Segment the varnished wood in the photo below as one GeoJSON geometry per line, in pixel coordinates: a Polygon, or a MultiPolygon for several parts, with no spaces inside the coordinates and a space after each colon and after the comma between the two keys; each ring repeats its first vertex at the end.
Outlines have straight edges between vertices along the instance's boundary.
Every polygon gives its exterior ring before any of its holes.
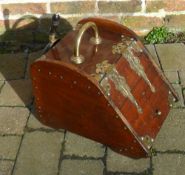
{"type": "Polygon", "coordinates": [[[83,24],[89,21],[95,22],[98,27],[102,41],[101,45],[92,45],[89,41],[94,32],[90,29],[84,34],[80,47],[80,52],[85,58],[85,62],[81,64],[77,65],[71,62],[70,59],[73,54],[74,42],[78,31],[73,31],[69,33],[58,43],[43,56],[32,64],[31,69],[32,81],[38,119],[43,123],[49,126],[57,129],[62,128],[107,145],[117,152],[121,154],[136,158],[147,157],[150,151],[142,140],[142,137],[148,136],[155,139],[170,109],[168,98],[170,90],[176,99],[174,90],[168,85],[167,81],[159,71],[157,67],[153,65],[153,62],[135,33],[123,26],[114,22],[107,20],[95,18],[87,18],[78,23],[83,24]],[[116,89],[115,84],[109,79],[111,87],[109,97],[105,92],[97,80],[91,75],[96,73],[96,64],[100,63],[106,59],[112,65],[114,65],[119,74],[125,78],[131,90],[133,95],[143,109],[143,113],[139,113],[133,103],[116,89]],[[155,93],[152,92],[149,86],[136,72],[132,70],[129,64],[121,54],[112,54],[112,46],[116,43],[120,41],[121,35],[123,35],[134,38],[144,51],[137,56],[141,63],[147,76],[156,89],[155,93]],[[161,116],[157,115],[158,110],[161,111],[161,116]]]}

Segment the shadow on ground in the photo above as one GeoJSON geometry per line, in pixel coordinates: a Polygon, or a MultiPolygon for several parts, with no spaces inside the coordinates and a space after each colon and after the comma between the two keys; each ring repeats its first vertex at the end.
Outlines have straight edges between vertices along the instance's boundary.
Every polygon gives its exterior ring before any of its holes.
{"type": "MultiPolygon", "coordinates": [[[[41,56],[43,50],[49,42],[49,30],[50,32],[52,14],[46,14],[38,18],[34,16],[28,15],[24,16],[17,20],[13,22],[9,19],[9,9],[4,9],[3,13],[5,18],[4,23],[5,32],[0,35],[0,106],[25,106],[31,108],[33,100],[31,90],[31,84],[29,76],[29,68],[32,63],[41,56]]],[[[72,28],[71,24],[65,19],[61,18],[60,23],[57,29],[58,38],[60,39],[64,37],[72,28]]]]}

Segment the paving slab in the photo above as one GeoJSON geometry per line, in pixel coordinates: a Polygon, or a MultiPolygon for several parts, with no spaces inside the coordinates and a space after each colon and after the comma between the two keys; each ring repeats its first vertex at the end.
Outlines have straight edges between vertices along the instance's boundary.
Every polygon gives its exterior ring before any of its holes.
{"type": "Polygon", "coordinates": [[[6,80],[15,79],[19,79],[24,77],[26,58],[25,60],[26,54],[24,53],[19,53],[15,54],[16,53],[12,54],[0,54],[0,60],[1,58],[0,65],[0,80],[6,80]]]}
{"type": "Polygon", "coordinates": [[[160,69],[160,64],[156,53],[154,45],[150,44],[149,45],[145,45],[152,57],[160,69]]]}
{"type": "Polygon", "coordinates": [[[11,175],[11,173],[13,168],[14,162],[12,161],[1,161],[0,159],[0,175],[11,175]]]}
{"type": "Polygon", "coordinates": [[[174,70],[185,69],[185,53],[184,55],[185,45],[182,43],[178,43],[174,44],[157,44],[156,47],[157,52],[160,59],[160,61],[162,65],[163,70],[174,70]]]}
{"type": "Polygon", "coordinates": [[[185,69],[180,71],[179,72],[180,80],[182,87],[184,87],[185,89],[185,69]]]}
{"type": "Polygon", "coordinates": [[[154,172],[153,170],[153,175],[184,175],[185,173],[185,155],[179,154],[158,154],[158,156],[153,157],[153,166],[154,172]]]}
{"type": "Polygon", "coordinates": [[[165,151],[169,150],[172,151],[176,150],[181,151],[185,151],[185,113],[185,109],[172,109],[169,114],[162,127],[154,143],[154,148],[158,150],[159,151],[165,151]]]}
{"type": "Polygon", "coordinates": [[[104,167],[103,162],[100,160],[63,160],[61,164],[60,174],[58,175],[103,175],[103,171],[104,167]]]}
{"type": "Polygon", "coordinates": [[[40,58],[43,53],[43,50],[41,50],[39,51],[30,53],[28,57],[27,70],[26,71],[25,78],[30,78],[30,67],[33,62],[37,59],[40,58]]]}
{"type": "Polygon", "coordinates": [[[179,101],[173,104],[173,106],[174,108],[179,107],[184,107],[184,103],[183,90],[181,86],[182,85],[176,84],[172,84],[173,88],[174,86],[175,91],[177,94],[179,98],[179,101]]]}
{"type": "MultiPolygon", "coordinates": [[[[1,90],[2,86],[4,85],[4,81],[3,80],[0,80],[0,90],[1,90]]],[[[1,92],[1,91],[0,91],[1,92]]]]}
{"type": "Polygon", "coordinates": [[[180,84],[180,81],[178,76],[178,72],[176,71],[164,71],[164,73],[166,77],[169,81],[170,83],[175,84],[180,84]]]}
{"type": "Polygon", "coordinates": [[[64,155],[73,155],[81,157],[93,157],[95,158],[102,157],[104,156],[105,148],[102,144],[99,143],[81,136],[74,134],[70,132],[67,132],[66,137],[65,144],[65,148],[64,155]]]}
{"type": "Polygon", "coordinates": [[[0,135],[14,134],[19,135],[23,134],[27,119],[29,115],[29,110],[27,108],[17,107],[0,107],[0,135]]]}
{"type": "Polygon", "coordinates": [[[25,134],[17,160],[13,174],[14,175],[57,175],[58,169],[58,162],[60,157],[61,143],[63,140],[64,135],[63,133],[55,132],[48,132],[50,133],[39,131],[34,131],[36,132],[27,133],[25,134]]]}
{"type": "Polygon", "coordinates": [[[16,157],[18,149],[20,144],[21,138],[20,136],[0,136],[0,159],[9,159],[14,160],[16,157]]]}
{"type": "Polygon", "coordinates": [[[111,172],[117,172],[134,173],[138,173],[146,171],[150,166],[150,162],[149,158],[143,159],[133,159],[119,154],[109,149],[108,148],[107,159],[107,170],[111,172]]]}
{"type": "Polygon", "coordinates": [[[6,81],[5,84],[2,89],[0,95],[0,106],[25,106],[30,105],[30,104],[32,100],[32,92],[31,81],[29,80],[13,80],[11,81],[6,81]]]}

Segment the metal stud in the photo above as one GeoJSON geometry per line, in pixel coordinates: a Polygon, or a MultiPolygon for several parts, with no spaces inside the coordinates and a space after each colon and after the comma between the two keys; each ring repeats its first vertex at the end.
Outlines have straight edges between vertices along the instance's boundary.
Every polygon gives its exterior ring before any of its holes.
{"type": "Polygon", "coordinates": [[[49,75],[51,75],[51,72],[49,72],[49,75]]]}
{"type": "Polygon", "coordinates": [[[131,151],[132,150],[135,148],[131,147],[131,151]]]}
{"type": "Polygon", "coordinates": [[[137,143],[137,141],[135,140],[132,142],[137,143]]]}
{"type": "Polygon", "coordinates": [[[89,89],[92,87],[88,86],[88,90],[89,89]]]}
{"type": "Polygon", "coordinates": [[[176,102],[176,98],[173,98],[173,102],[176,102]]]}
{"type": "Polygon", "coordinates": [[[170,91],[167,93],[172,94],[172,92],[170,91]]]}
{"type": "Polygon", "coordinates": [[[110,103],[108,103],[107,106],[110,106],[110,103]]]}
{"type": "Polygon", "coordinates": [[[116,116],[117,120],[119,117],[117,114],[116,116]]]}
{"type": "Polygon", "coordinates": [[[36,89],[38,89],[37,85],[35,88],[36,89]]]}
{"type": "Polygon", "coordinates": [[[124,151],[128,151],[127,147],[126,149],[125,147],[124,151]]]}
{"type": "Polygon", "coordinates": [[[60,79],[63,79],[63,76],[60,76],[60,79]]]}
{"type": "Polygon", "coordinates": [[[73,84],[77,84],[77,82],[75,81],[73,81],[73,84]]]}
{"type": "Polygon", "coordinates": [[[40,72],[40,69],[38,69],[38,72],[40,72]]]}
{"type": "Polygon", "coordinates": [[[121,152],[122,152],[122,149],[118,150],[121,152]]]}
{"type": "Polygon", "coordinates": [[[102,93],[98,92],[98,96],[99,95],[102,93]]]}
{"type": "Polygon", "coordinates": [[[173,107],[173,104],[168,105],[171,107],[173,107]]]}
{"type": "Polygon", "coordinates": [[[128,127],[124,126],[124,130],[127,130],[127,128],[128,127]]]}
{"type": "Polygon", "coordinates": [[[157,115],[159,116],[163,113],[161,111],[157,111],[157,115]]]}

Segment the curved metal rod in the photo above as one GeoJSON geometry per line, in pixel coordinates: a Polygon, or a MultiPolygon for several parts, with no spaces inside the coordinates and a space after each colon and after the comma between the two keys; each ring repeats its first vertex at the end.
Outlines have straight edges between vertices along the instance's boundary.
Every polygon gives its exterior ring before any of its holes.
{"type": "Polygon", "coordinates": [[[80,45],[81,41],[82,38],[84,33],[85,33],[85,31],[91,27],[93,28],[95,35],[95,39],[93,36],[90,40],[91,43],[96,44],[100,44],[101,42],[101,38],[99,36],[98,29],[95,23],[93,22],[88,22],[84,24],[80,29],[75,41],[74,52],[73,56],[72,56],[71,60],[77,64],[81,64],[84,60],[84,57],[80,55],[79,50],[80,45]]]}

